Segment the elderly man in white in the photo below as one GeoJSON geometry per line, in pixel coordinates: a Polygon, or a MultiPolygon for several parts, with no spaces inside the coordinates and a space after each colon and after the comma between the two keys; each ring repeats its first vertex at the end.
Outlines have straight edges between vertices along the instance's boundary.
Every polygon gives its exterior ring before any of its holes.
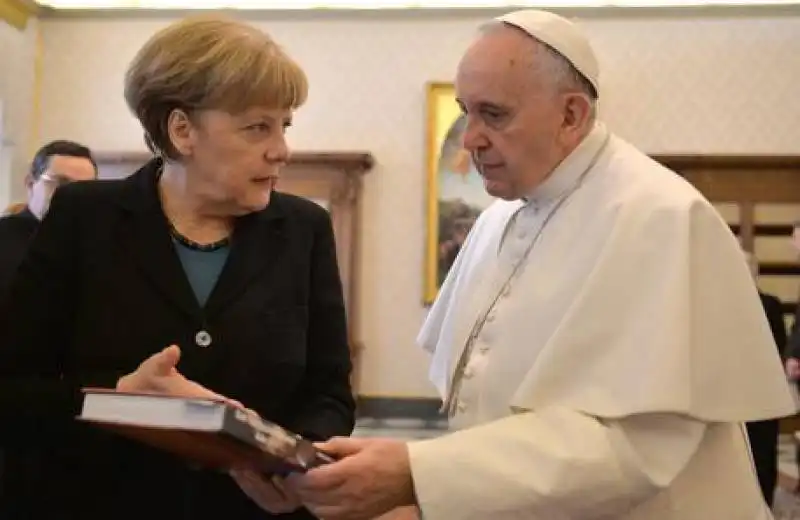
{"type": "MultiPolygon", "coordinates": [[[[752,467],[743,422],[784,416],[794,413],[791,395],[752,279],[738,243],[714,209],[689,183],[609,132],[596,116],[596,101],[601,90],[596,57],[576,25],[548,12],[525,10],[503,16],[484,27],[459,64],[456,83],[458,101],[468,119],[464,141],[484,179],[486,191],[500,199],[479,217],[432,308],[418,339],[434,355],[430,373],[445,402],[455,432],[434,439],[407,443],[383,439],[336,439],[322,446],[343,460],[289,479],[287,488],[320,517],[329,520],[370,519],[382,514],[431,520],[763,520],[771,518],[752,467]]],[[[269,510],[273,499],[253,489],[251,495],[269,510]]]]}

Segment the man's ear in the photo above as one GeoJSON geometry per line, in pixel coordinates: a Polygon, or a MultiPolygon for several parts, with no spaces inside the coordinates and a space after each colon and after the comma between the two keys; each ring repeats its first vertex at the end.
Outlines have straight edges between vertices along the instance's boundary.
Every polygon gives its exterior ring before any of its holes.
{"type": "Polygon", "coordinates": [[[586,94],[574,92],[565,95],[564,119],[563,123],[564,131],[570,134],[579,132],[586,126],[593,115],[593,104],[586,94]]]}
{"type": "Polygon", "coordinates": [[[30,173],[29,173],[25,175],[24,182],[26,189],[31,190],[35,181],[30,173]]]}

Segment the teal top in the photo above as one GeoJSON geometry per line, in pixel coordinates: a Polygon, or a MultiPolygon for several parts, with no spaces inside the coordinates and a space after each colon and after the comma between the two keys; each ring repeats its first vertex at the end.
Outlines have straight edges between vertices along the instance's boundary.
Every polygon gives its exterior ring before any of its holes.
{"type": "Polygon", "coordinates": [[[228,245],[209,251],[204,251],[191,248],[173,239],[178,255],[188,280],[201,307],[205,305],[218,279],[227,260],[230,249],[228,245]]]}

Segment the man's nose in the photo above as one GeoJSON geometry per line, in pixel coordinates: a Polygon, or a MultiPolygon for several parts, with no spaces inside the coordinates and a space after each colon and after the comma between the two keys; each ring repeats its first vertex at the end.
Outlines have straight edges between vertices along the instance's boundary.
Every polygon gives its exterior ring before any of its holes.
{"type": "Polygon", "coordinates": [[[471,152],[483,148],[487,147],[487,141],[482,123],[468,116],[462,139],[462,146],[467,150],[471,152]]]}

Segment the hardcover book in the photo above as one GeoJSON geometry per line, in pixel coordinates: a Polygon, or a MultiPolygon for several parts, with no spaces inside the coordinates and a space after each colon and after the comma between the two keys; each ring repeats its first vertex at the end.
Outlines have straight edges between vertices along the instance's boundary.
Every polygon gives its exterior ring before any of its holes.
{"type": "Polygon", "coordinates": [[[286,474],[292,472],[303,472],[322,464],[333,462],[332,458],[319,450],[309,441],[277,424],[264,420],[254,413],[216,400],[186,398],[144,393],[127,393],[109,389],[86,388],[84,392],[83,407],[78,419],[126,437],[172,453],[196,465],[219,470],[250,469],[269,474],[286,474]]]}

